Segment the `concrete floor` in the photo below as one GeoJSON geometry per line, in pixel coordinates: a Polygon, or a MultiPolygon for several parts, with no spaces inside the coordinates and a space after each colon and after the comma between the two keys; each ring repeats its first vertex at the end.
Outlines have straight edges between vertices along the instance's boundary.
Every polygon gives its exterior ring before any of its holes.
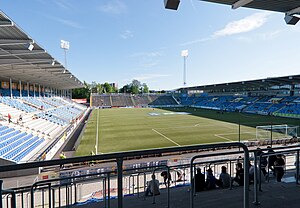
{"type": "MultiPolygon", "coordinates": [[[[279,183],[272,181],[269,183],[262,184],[262,191],[258,193],[258,200],[261,205],[254,205],[254,195],[253,186],[250,186],[249,194],[250,198],[250,208],[257,208],[255,207],[264,208],[300,208],[300,185],[296,185],[295,182],[289,182],[287,183],[283,182],[279,183]]],[[[209,208],[217,208],[221,207],[228,208],[235,208],[243,207],[243,187],[235,187],[231,190],[227,189],[219,189],[208,191],[200,192],[196,194],[194,202],[194,207],[209,208]]],[[[161,192],[161,195],[157,196],[155,200],[155,204],[153,204],[153,198],[148,196],[145,200],[143,197],[132,196],[124,197],[123,201],[124,203],[124,208],[167,208],[167,192],[164,188],[161,192]]],[[[183,187],[178,187],[170,189],[170,208],[186,208],[190,206],[190,193],[187,186],[183,187]]],[[[71,207],[78,208],[94,208],[105,207],[103,202],[93,202],[80,205],[80,204],[71,207]]],[[[113,199],[111,202],[111,207],[117,207],[117,200],[113,199]]]]}

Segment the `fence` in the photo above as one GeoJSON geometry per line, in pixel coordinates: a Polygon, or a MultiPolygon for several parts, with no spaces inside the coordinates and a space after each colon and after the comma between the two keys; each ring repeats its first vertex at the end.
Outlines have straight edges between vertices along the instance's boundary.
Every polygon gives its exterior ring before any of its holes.
{"type": "MultiPolygon", "coordinates": [[[[195,194],[193,180],[194,172],[197,166],[201,166],[205,169],[209,166],[213,166],[214,172],[222,165],[228,166],[231,177],[234,173],[233,169],[236,159],[235,155],[243,155],[242,159],[244,164],[244,176],[243,208],[249,208],[249,174],[248,170],[249,160],[249,152],[247,147],[240,143],[219,143],[221,144],[201,145],[140,151],[102,155],[89,156],[85,157],[69,158],[62,160],[42,161],[24,164],[1,166],[0,172],[40,167],[58,166],[63,164],[67,164],[92,161],[102,162],[105,161],[112,161],[117,163],[116,169],[109,171],[102,171],[80,175],[75,174],[67,177],[44,180],[35,182],[30,186],[7,190],[2,189],[2,182],[0,179],[0,193],[2,197],[0,208],[13,208],[17,207],[28,208],[32,208],[37,206],[46,207],[68,207],[76,202],[82,197],[82,193],[88,191],[90,183],[95,184],[97,181],[97,186],[102,197],[104,207],[111,207],[111,201],[113,197],[117,197],[118,207],[123,208],[123,196],[128,194],[140,197],[144,197],[143,193],[146,187],[146,182],[151,174],[157,174],[158,170],[164,169],[172,174],[175,179],[175,183],[181,183],[188,186],[190,191],[190,197],[189,204],[190,208],[194,207],[194,200],[195,194]],[[181,151],[204,150],[219,148],[227,148],[229,147],[240,147],[242,151],[237,150],[208,153],[195,153],[195,156],[191,159],[189,164],[182,164],[173,166],[169,166],[165,164],[160,164],[143,167],[136,167],[124,169],[123,162],[124,158],[136,156],[169,153],[181,151]],[[176,170],[182,169],[185,176],[189,176],[189,181],[176,182],[176,170]],[[222,158],[216,158],[216,157],[225,156],[222,158]],[[202,159],[199,163],[198,159],[202,159]]],[[[297,163],[296,173],[299,174],[299,154],[300,146],[294,146],[274,148],[274,150],[278,150],[274,154],[286,153],[284,154],[296,153],[296,165],[297,163]]],[[[254,165],[255,171],[254,195],[255,203],[259,204],[258,197],[258,186],[262,185],[257,183],[258,171],[259,166],[254,165]]],[[[167,207],[170,207],[170,186],[167,182],[167,195],[166,197],[167,207]]],[[[266,157],[271,154],[264,153],[259,158],[253,157],[255,164],[259,163],[262,157],[266,157]]],[[[153,196],[152,203],[156,203],[156,196],[153,196]]],[[[255,154],[255,150],[251,151],[255,154]]]]}

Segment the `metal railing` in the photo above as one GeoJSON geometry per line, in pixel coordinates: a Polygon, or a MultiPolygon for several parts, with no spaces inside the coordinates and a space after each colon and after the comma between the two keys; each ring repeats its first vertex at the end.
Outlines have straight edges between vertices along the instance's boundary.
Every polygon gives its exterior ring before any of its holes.
{"type": "MultiPolygon", "coordinates": [[[[30,207],[34,207],[35,203],[35,194],[42,199],[41,207],[59,207],[63,206],[67,207],[77,202],[79,189],[84,188],[84,184],[88,182],[100,181],[100,185],[102,192],[103,203],[104,207],[110,208],[111,200],[111,196],[110,189],[112,180],[117,181],[118,196],[122,193],[121,197],[123,201],[123,196],[127,191],[123,189],[128,183],[128,188],[127,193],[132,194],[136,194],[139,198],[141,193],[145,191],[147,178],[150,174],[156,173],[158,169],[165,169],[169,172],[175,174],[175,182],[176,180],[176,174],[175,169],[182,168],[187,175],[190,174],[190,183],[188,182],[190,193],[190,207],[194,207],[194,190],[193,175],[195,170],[195,166],[201,165],[207,167],[214,166],[214,172],[216,173],[217,164],[225,164],[229,165],[229,170],[231,177],[233,173],[232,168],[232,161],[236,161],[237,157],[230,159],[215,159],[215,157],[222,155],[227,156],[229,155],[244,154],[243,160],[244,166],[244,185],[244,196],[243,207],[249,207],[249,179],[248,174],[249,152],[256,154],[257,150],[248,151],[247,147],[241,147],[247,151],[240,151],[205,153],[195,153],[195,155],[191,160],[190,164],[184,164],[172,166],[162,165],[155,163],[151,166],[143,167],[138,166],[124,169],[122,161],[123,157],[133,156],[142,152],[144,155],[151,154],[155,154],[167,152],[178,151],[184,149],[194,150],[229,147],[226,145],[239,147],[243,146],[242,144],[230,143],[225,144],[207,145],[200,145],[181,148],[171,148],[156,150],[139,151],[124,153],[119,153],[107,155],[99,155],[74,158],[70,158],[63,160],[46,161],[16,165],[1,166],[0,172],[14,169],[18,170],[22,167],[31,168],[37,165],[44,167],[51,165],[57,165],[71,163],[70,161],[74,161],[74,163],[90,161],[100,161],[104,160],[117,161],[118,166],[116,170],[122,171],[122,183],[125,178],[129,181],[122,184],[120,189],[119,179],[120,180],[119,172],[113,171],[99,172],[90,174],[78,175],[74,175],[67,177],[35,182],[31,187],[23,187],[16,189],[5,190],[0,186],[0,191],[3,200],[5,200],[7,208],[21,207],[23,208],[30,207]],[[203,161],[199,162],[195,160],[202,157],[203,161]]],[[[296,153],[296,175],[299,176],[299,157],[300,145],[295,146],[282,147],[272,148],[277,151],[271,154],[264,153],[259,157],[254,157],[254,204],[259,204],[258,195],[258,186],[261,190],[261,180],[256,180],[261,177],[257,171],[260,166],[261,157],[267,157],[271,155],[296,153]]],[[[166,197],[168,208],[170,205],[170,191],[168,190],[166,197]]],[[[153,196],[152,203],[156,202],[156,196],[153,196]]],[[[1,199],[0,208],[4,207],[1,199]]],[[[298,179],[296,176],[296,183],[298,183],[298,179]]],[[[119,196],[117,201],[120,203],[119,196]]],[[[268,149],[260,149],[264,151],[268,149]]],[[[123,207],[123,203],[122,205],[117,207],[123,207]]],[[[2,182],[0,179],[0,185],[2,182]]]]}
{"type": "MultiPolygon", "coordinates": [[[[119,208],[123,208],[123,162],[124,158],[145,155],[157,155],[165,153],[169,153],[183,151],[203,150],[215,148],[239,147],[244,150],[244,167],[246,171],[249,161],[249,152],[247,148],[244,144],[236,142],[232,143],[221,143],[215,144],[199,145],[179,147],[168,148],[162,149],[156,149],[136,151],[116,153],[89,156],[83,157],[67,158],[62,160],[40,161],[36,162],[13,165],[9,165],[1,166],[0,172],[21,170],[22,169],[38,168],[40,167],[55,166],[73,163],[77,163],[89,161],[107,161],[105,160],[113,161],[117,163],[117,175],[116,173],[117,180],[117,203],[119,208]]],[[[249,207],[249,195],[248,191],[244,191],[244,207],[247,208],[249,207]]],[[[248,181],[245,176],[245,189],[248,187],[248,181]]],[[[0,190],[0,194],[2,195],[6,192],[4,191],[1,185],[0,190]]],[[[41,185],[42,182],[36,182],[34,185],[41,185]]],[[[49,192],[49,204],[51,204],[51,197],[49,192]]],[[[34,202],[33,196],[31,195],[31,202],[34,202]]],[[[0,208],[2,208],[2,200],[0,203],[0,208]]],[[[216,153],[216,155],[225,154],[223,153],[216,153]]],[[[248,172],[244,172],[246,177],[248,174],[248,172]]],[[[198,157],[203,157],[207,156],[207,155],[203,155],[198,157]]],[[[49,187],[53,186],[48,184],[48,188],[50,191],[49,187]]],[[[34,189],[33,187],[31,193],[34,193],[34,189]]],[[[76,178],[76,176],[72,176],[71,178],[76,178]]],[[[192,172],[192,164],[190,172],[192,172]]],[[[31,203],[32,207],[35,203],[31,203]]],[[[213,156],[210,153],[208,156],[213,156]]],[[[12,193],[12,198],[14,198],[13,195],[12,193]]],[[[82,177],[81,175],[77,177],[82,177]]]]}

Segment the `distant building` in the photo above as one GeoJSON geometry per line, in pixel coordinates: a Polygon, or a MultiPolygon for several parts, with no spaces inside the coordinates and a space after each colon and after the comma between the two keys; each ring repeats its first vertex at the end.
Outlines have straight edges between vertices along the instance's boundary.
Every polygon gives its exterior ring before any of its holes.
{"type": "Polygon", "coordinates": [[[113,88],[118,89],[118,83],[109,83],[109,85],[113,88]]]}

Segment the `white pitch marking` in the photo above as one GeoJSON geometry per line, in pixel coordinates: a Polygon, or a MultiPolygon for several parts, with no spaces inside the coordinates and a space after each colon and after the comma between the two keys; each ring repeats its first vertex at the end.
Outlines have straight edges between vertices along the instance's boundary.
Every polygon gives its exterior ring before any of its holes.
{"type": "Polygon", "coordinates": [[[232,140],[231,140],[225,137],[221,136],[217,134],[214,134],[214,136],[224,139],[228,141],[234,141],[232,140]]]}
{"type": "Polygon", "coordinates": [[[153,131],[165,138],[171,142],[178,146],[182,146],[180,145],[174,141],[163,134],[154,129],[151,130],[153,131]]]}

